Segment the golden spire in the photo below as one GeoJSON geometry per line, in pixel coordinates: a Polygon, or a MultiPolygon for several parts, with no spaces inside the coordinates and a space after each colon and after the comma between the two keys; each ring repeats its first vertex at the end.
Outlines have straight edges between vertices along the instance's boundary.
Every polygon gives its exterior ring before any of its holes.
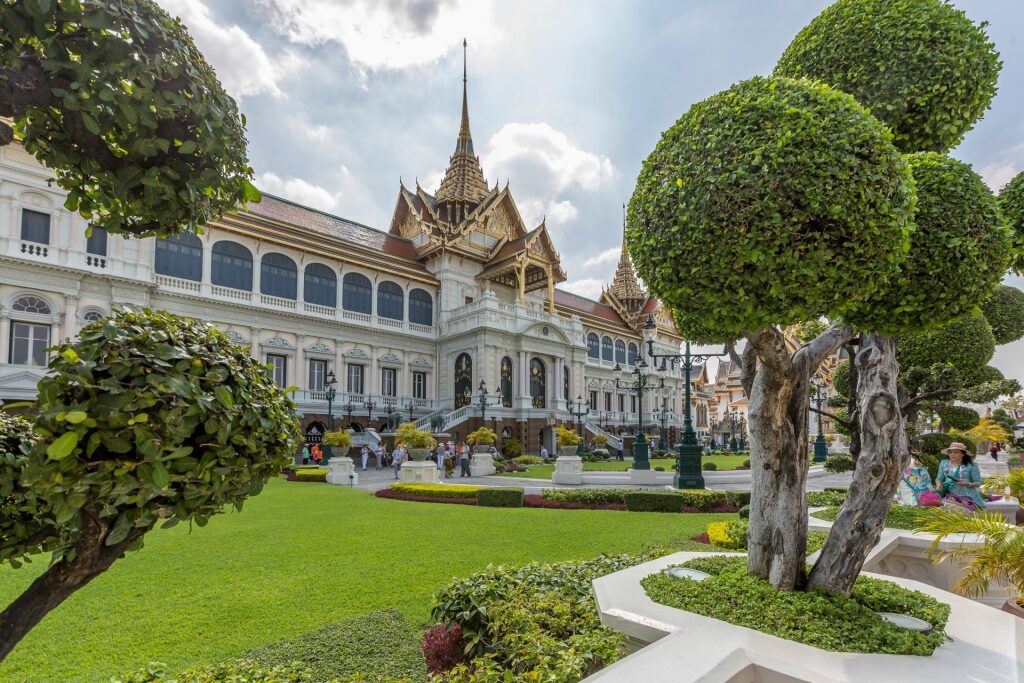
{"type": "Polygon", "coordinates": [[[460,127],[455,151],[450,160],[450,164],[436,193],[437,202],[466,202],[476,204],[489,193],[478,159],[475,155],[469,126],[466,57],[467,42],[464,38],[464,66],[462,112],[460,127]]]}
{"type": "Polygon", "coordinates": [[[609,289],[612,294],[624,304],[631,302],[639,303],[646,299],[646,294],[641,287],[637,278],[627,249],[626,238],[625,204],[623,204],[623,233],[620,257],[613,282],[609,289]]]}

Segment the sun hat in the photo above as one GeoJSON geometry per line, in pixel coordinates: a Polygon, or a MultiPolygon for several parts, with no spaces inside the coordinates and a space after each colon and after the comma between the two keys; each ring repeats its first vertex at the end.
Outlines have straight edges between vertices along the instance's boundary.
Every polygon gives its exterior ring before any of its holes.
{"type": "Polygon", "coordinates": [[[948,455],[950,451],[955,450],[959,450],[965,454],[969,455],[967,448],[965,444],[960,442],[953,442],[946,448],[941,450],[940,452],[948,455]]]}

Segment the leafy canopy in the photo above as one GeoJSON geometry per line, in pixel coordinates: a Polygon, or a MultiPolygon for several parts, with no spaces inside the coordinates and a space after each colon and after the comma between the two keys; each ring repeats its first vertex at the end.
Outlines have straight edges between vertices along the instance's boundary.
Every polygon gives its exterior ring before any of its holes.
{"type": "Polygon", "coordinates": [[[994,46],[985,33],[986,23],[974,24],[964,13],[943,0],[838,0],[798,33],[781,58],[774,73],[779,76],[813,78],[850,94],[893,130],[895,145],[903,152],[931,151],[944,152],[956,146],[990,106],[1002,64],[994,46]]]}
{"type": "Polygon", "coordinates": [[[754,77],[696,104],[665,133],[651,155],[645,160],[628,210],[628,245],[640,274],[657,296],[675,311],[676,324],[687,338],[705,343],[734,339],[747,330],[794,324],[824,316],[837,317],[876,292],[893,273],[907,252],[914,198],[909,166],[892,144],[889,131],[848,95],[811,81],[754,77]],[[829,272],[829,287],[810,286],[829,272]]]}
{"type": "Polygon", "coordinates": [[[917,200],[910,250],[898,273],[873,301],[848,315],[848,320],[863,329],[891,334],[924,330],[972,312],[979,303],[988,297],[1005,272],[1010,244],[1010,232],[1003,226],[995,198],[982,179],[966,164],[934,151],[906,155],[914,177],[917,200]]]}
{"type": "MultiPolygon", "coordinates": [[[[29,153],[54,172],[57,184],[69,193],[64,206],[110,232],[141,236],[199,230],[202,225],[246,201],[259,201],[247,160],[244,120],[179,20],[171,18],[151,0],[78,0],[7,2],[0,13],[0,116],[13,118],[13,131],[29,153]]],[[[0,121],[0,144],[10,144],[12,129],[0,121]]]]}
{"type": "Polygon", "coordinates": [[[1001,189],[999,196],[1000,207],[1004,218],[1014,234],[1014,250],[1010,267],[1019,274],[1024,274],[1024,171],[1014,177],[1008,184],[1001,189]]]}
{"type": "Polygon", "coordinates": [[[971,429],[978,425],[980,417],[976,411],[966,406],[948,405],[939,408],[938,414],[944,425],[949,428],[954,430],[963,431],[971,429]]]}
{"type": "MultiPolygon", "coordinates": [[[[77,545],[100,542],[110,546],[140,535],[163,519],[166,527],[185,520],[202,526],[228,504],[240,509],[246,497],[259,493],[266,481],[288,463],[300,437],[294,404],[273,382],[267,370],[244,349],[207,324],[160,311],[131,312],[123,309],[107,319],[84,326],[76,343],[57,346],[48,373],[38,385],[36,441],[11,458],[11,450],[5,449],[0,485],[10,496],[12,480],[17,506],[34,517],[56,545],[55,560],[74,552],[77,545]],[[105,530],[98,538],[82,535],[87,523],[105,530]]],[[[25,554],[25,529],[11,535],[6,517],[0,543],[0,559],[8,560],[25,554]]]]}
{"type": "Polygon", "coordinates": [[[988,322],[980,313],[953,320],[934,330],[923,333],[902,335],[898,340],[896,354],[901,368],[931,368],[935,363],[954,367],[961,378],[970,378],[981,372],[995,352],[995,340],[988,322]]]}
{"type": "Polygon", "coordinates": [[[999,285],[981,307],[985,317],[991,325],[997,344],[1007,344],[1024,337],[1024,292],[1016,288],[1006,285],[999,285]]]}

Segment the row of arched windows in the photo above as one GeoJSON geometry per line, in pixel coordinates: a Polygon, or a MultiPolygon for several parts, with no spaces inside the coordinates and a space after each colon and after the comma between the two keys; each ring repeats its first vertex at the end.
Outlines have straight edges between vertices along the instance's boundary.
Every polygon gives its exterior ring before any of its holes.
{"type": "Polygon", "coordinates": [[[613,361],[621,365],[635,365],[639,357],[637,344],[631,342],[627,345],[623,340],[614,340],[608,335],[599,338],[596,333],[592,332],[587,335],[587,353],[589,358],[613,361]]]}
{"type": "MultiPolygon", "coordinates": [[[[203,250],[201,239],[190,233],[182,233],[171,237],[158,239],[156,245],[155,271],[159,274],[201,282],[203,250]]],[[[252,292],[254,267],[252,252],[243,245],[225,239],[214,244],[211,250],[211,284],[252,292]]],[[[263,255],[260,265],[260,294],[296,300],[298,271],[295,261],[283,254],[274,252],[263,255]]],[[[305,267],[303,275],[303,301],[332,308],[337,308],[337,277],[329,266],[312,262],[305,267]]],[[[367,277],[358,273],[347,273],[342,280],[342,309],[367,314],[372,314],[373,285],[367,277]]],[[[382,281],[377,288],[377,316],[402,321],[405,316],[405,293],[401,286],[391,281],[382,281]]],[[[433,300],[429,292],[415,287],[409,293],[408,322],[429,326],[433,324],[433,300]]]]}

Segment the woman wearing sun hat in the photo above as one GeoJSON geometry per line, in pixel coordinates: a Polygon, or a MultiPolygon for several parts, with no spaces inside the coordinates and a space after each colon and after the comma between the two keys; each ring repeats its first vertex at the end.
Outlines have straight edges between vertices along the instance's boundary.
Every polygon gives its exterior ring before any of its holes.
{"type": "Polygon", "coordinates": [[[960,442],[954,442],[940,452],[948,456],[939,463],[936,480],[936,485],[940,493],[946,498],[951,494],[968,498],[979,509],[985,508],[985,502],[978,490],[982,480],[979,467],[967,451],[966,445],[960,442]]]}

